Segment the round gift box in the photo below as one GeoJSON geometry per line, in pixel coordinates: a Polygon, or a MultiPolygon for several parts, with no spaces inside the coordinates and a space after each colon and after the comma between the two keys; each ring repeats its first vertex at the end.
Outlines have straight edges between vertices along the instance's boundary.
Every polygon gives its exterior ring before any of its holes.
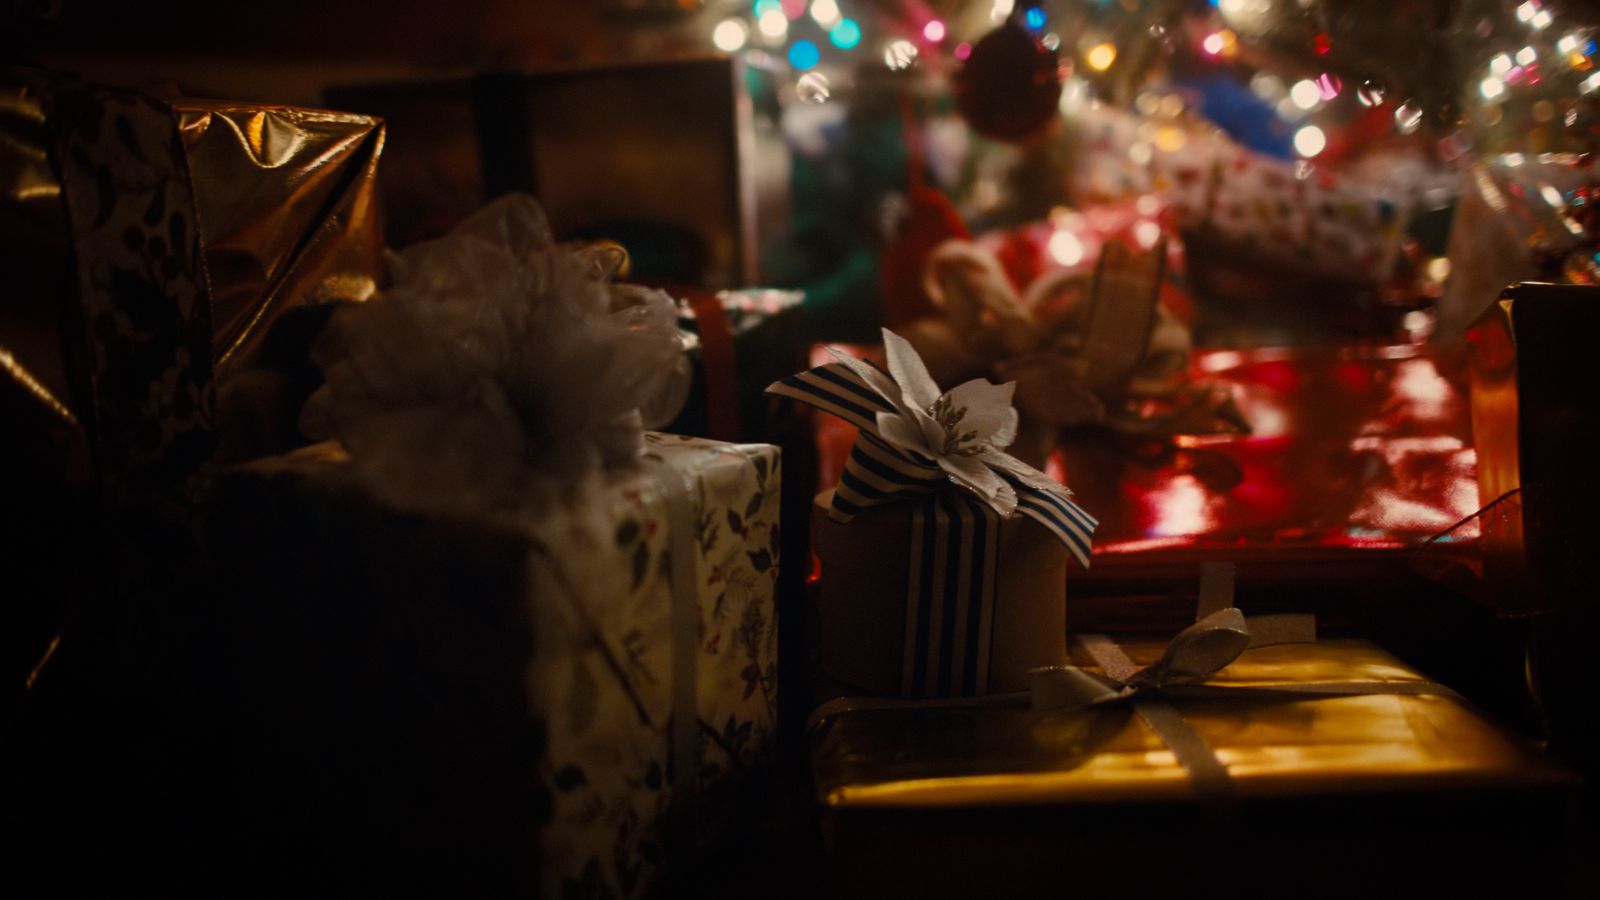
{"type": "MultiPolygon", "coordinates": [[[[824,675],[852,690],[901,696],[907,610],[907,592],[913,502],[900,502],[869,508],[845,524],[828,518],[832,490],[815,496],[812,513],[813,546],[820,563],[820,579],[815,592],[821,667],[824,675]]],[[[1029,669],[1066,664],[1065,585],[1068,553],[1037,521],[1015,514],[1001,521],[993,579],[993,614],[987,651],[987,694],[1025,691],[1029,669]]]]}

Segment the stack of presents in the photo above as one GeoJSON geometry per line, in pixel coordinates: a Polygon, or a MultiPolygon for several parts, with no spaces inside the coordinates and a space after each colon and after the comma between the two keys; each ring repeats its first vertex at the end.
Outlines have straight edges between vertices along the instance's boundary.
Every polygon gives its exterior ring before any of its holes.
{"type": "Polygon", "coordinates": [[[10,742],[31,877],[60,889],[117,882],[276,895],[629,897],[684,893],[807,896],[1556,896],[1582,882],[1583,774],[1598,768],[1586,659],[1596,591],[1578,578],[1594,491],[1579,460],[1596,417],[1596,388],[1577,355],[1597,316],[1593,289],[1524,283],[1484,299],[1462,347],[1407,343],[1237,349],[1195,347],[1174,219],[1144,207],[1060,218],[1045,229],[940,245],[927,262],[925,315],[889,323],[879,346],[811,347],[799,294],[757,286],[736,67],[722,61],[339,90],[328,99],[349,112],[155,98],[23,68],[3,74],[4,234],[17,255],[0,325],[10,742]],[[100,766],[124,784],[97,799],[122,810],[96,825],[83,770],[100,766]],[[146,866],[116,877],[53,868],[77,852],[146,866]],[[707,100],[705,122],[651,102],[667,85],[707,100]],[[170,843],[139,825],[184,818],[162,804],[202,810],[170,843]],[[59,711],[76,703],[122,710],[98,731],[59,711]],[[1039,264],[1071,233],[1076,266],[1039,264]],[[643,141],[653,148],[649,173],[619,157],[643,141]],[[82,835],[139,852],[59,846],[82,835]]]}

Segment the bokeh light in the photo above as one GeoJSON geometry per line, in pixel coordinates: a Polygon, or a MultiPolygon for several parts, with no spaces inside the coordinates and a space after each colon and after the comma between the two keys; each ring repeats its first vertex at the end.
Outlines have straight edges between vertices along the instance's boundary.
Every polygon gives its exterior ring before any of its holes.
{"type": "Polygon", "coordinates": [[[885,47],[883,55],[885,63],[890,69],[897,70],[907,69],[916,62],[918,51],[915,45],[903,39],[897,39],[888,43],[885,47]]]}
{"type": "Polygon", "coordinates": [[[857,23],[849,18],[842,18],[829,32],[829,40],[836,47],[847,50],[852,49],[859,44],[861,37],[861,31],[857,23]]]}
{"type": "Polygon", "coordinates": [[[821,105],[829,99],[831,91],[828,79],[819,72],[807,72],[798,79],[796,85],[796,92],[800,102],[811,105],[821,105]]]}
{"type": "Polygon", "coordinates": [[[799,70],[807,70],[816,66],[820,60],[820,53],[816,45],[811,41],[802,39],[794,42],[789,48],[788,57],[791,66],[799,70]]]}
{"type": "Polygon", "coordinates": [[[748,39],[748,30],[743,22],[735,19],[728,19],[721,22],[712,30],[712,42],[719,50],[729,53],[735,52],[744,47],[748,39]]]}
{"type": "Polygon", "coordinates": [[[1083,260],[1085,253],[1085,249],[1080,239],[1070,231],[1059,230],[1054,232],[1047,242],[1047,250],[1054,261],[1063,266],[1075,266],[1083,260]]]}
{"type": "Polygon", "coordinates": [[[1326,137],[1322,129],[1315,125],[1307,125],[1296,131],[1293,141],[1297,153],[1304,157],[1313,157],[1321,153],[1326,147],[1327,142],[1326,137]]]}
{"type": "Polygon", "coordinates": [[[1415,132],[1421,122],[1423,115],[1422,109],[1414,101],[1408,101],[1395,110],[1395,123],[1402,133],[1407,134],[1415,132]]]}
{"type": "Polygon", "coordinates": [[[1110,68],[1115,61],[1117,55],[1115,47],[1108,43],[1100,43],[1089,50],[1085,58],[1088,65],[1096,71],[1104,71],[1110,68]]]}
{"type": "Polygon", "coordinates": [[[838,22],[841,17],[841,12],[835,0],[814,0],[810,8],[810,14],[817,24],[825,29],[830,28],[838,22]]]}
{"type": "Polygon", "coordinates": [[[943,40],[946,35],[946,27],[943,22],[937,19],[932,19],[924,26],[922,34],[925,40],[931,43],[937,43],[943,40]]]}
{"type": "Polygon", "coordinates": [[[786,35],[788,28],[788,20],[784,15],[781,9],[771,9],[761,14],[757,21],[758,30],[766,37],[772,39],[780,39],[786,35]]]}
{"type": "Polygon", "coordinates": [[[1316,82],[1309,80],[1302,80],[1295,83],[1290,90],[1290,98],[1294,105],[1303,110],[1312,110],[1322,101],[1322,93],[1316,82]]]}

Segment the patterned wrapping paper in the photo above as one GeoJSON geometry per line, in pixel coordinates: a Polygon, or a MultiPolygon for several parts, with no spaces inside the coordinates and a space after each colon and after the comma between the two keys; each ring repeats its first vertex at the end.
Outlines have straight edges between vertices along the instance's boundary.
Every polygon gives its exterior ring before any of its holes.
{"type": "MultiPolygon", "coordinates": [[[[136,92],[102,87],[25,68],[0,68],[0,243],[6,244],[10,290],[0,305],[0,417],[7,423],[0,451],[0,494],[8,499],[9,520],[0,530],[15,599],[7,613],[20,618],[19,633],[58,633],[68,608],[77,620],[103,623],[130,658],[144,660],[152,652],[138,641],[180,629],[173,620],[191,610],[179,598],[197,576],[199,508],[210,487],[215,443],[210,304],[189,167],[168,105],[136,92]]],[[[6,668],[27,673],[53,653],[30,638],[26,645],[6,648],[6,668]]]]}
{"type": "MultiPolygon", "coordinates": [[[[421,750],[379,740],[378,760],[344,759],[336,746],[317,767],[345,772],[380,796],[435,779],[466,785],[393,820],[381,820],[377,806],[358,804],[350,819],[379,849],[350,853],[352,871],[372,857],[394,883],[485,884],[496,891],[520,884],[545,896],[640,896],[661,888],[673,865],[717,845],[758,805],[773,743],[776,700],[779,459],[776,448],[648,433],[645,470],[612,477],[601,500],[568,524],[542,525],[501,515],[420,515],[384,509],[341,471],[342,450],[326,444],[238,469],[225,480],[221,527],[230,577],[245,588],[250,617],[278,620],[277,603],[310,608],[394,589],[404,594],[355,615],[354,636],[329,630],[308,639],[329,648],[309,671],[296,651],[271,641],[272,625],[242,627],[243,655],[300,672],[272,683],[320,685],[353,676],[355,704],[388,706],[378,725],[344,725],[345,711],[328,707],[310,715],[359,732],[424,735],[421,750]],[[694,523],[691,541],[698,638],[694,677],[697,796],[685,793],[686,774],[673,758],[674,674],[671,510],[660,479],[684,478],[694,523]],[[489,862],[447,858],[411,859],[380,837],[443,829],[446,822],[469,823],[441,834],[490,856],[489,862]],[[435,710],[429,698],[462,690],[500,698],[460,723],[461,712],[435,710]],[[399,660],[368,697],[360,674],[375,664],[344,658],[346,646],[374,646],[366,655],[399,660]],[[391,606],[403,620],[423,616],[438,625],[415,631],[379,620],[391,606]],[[273,574],[285,554],[296,554],[311,576],[273,574]],[[516,759],[497,757],[481,747],[523,747],[516,759]],[[451,547],[504,547],[504,552],[452,551],[451,547]],[[460,594],[484,583],[500,586],[475,595],[460,594]],[[505,627],[520,633],[507,652],[505,627]],[[393,688],[395,677],[421,686],[393,688]]],[[[300,724],[267,720],[244,729],[257,735],[300,724]]],[[[315,686],[308,703],[330,703],[315,686]]]]}
{"type": "MultiPolygon", "coordinates": [[[[580,641],[582,622],[563,614],[559,604],[542,603],[539,633],[549,641],[537,650],[530,672],[535,706],[550,725],[549,762],[556,790],[554,825],[542,848],[550,895],[574,881],[593,887],[596,876],[624,896],[637,892],[659,877],[644,845],[675,839],[661,830],[670,794],[649,789],[672,770],[665,736],[672,716],[671,540],[666,501],[652,475],[633,475],[613,484],[606,519],[614,524],[614,547],[574,545],[560,563],[573,573],[599,566],[626,566],[631,588],[625,595],[595,599],[590,611],[607,653],[622,663],[628,691],[603,683],[610,676],[596,648],[571,657],[570,642],[580,641]],[[648,717],[650,728],[640,730],[635,701],[648,717]]],[[[773,740],[777,690],[778,453],[767,445],[730,445],[697,438],[648,433],[646,457],[694,476],[695,587],[699,605],[699,648],[696,677],[699,796],[690,843],[716,842],[716,826],[756,799],[750,792],[766,767],[773,740]]],[[[558,589],[536,565],[531,596],[549,596],[558,589]]]]}
{"type": "Polygon", "coordinates": [[[1074,136],[1086,162],[1072,175],[1074,192],[1086,197],[1119,198],[1154,192],[1171,208],[1177,225],[1184,231],[1204,230],[1238,251],[1248,251],[1279,263],[1307,268],[1322,275],[1369,284],[1381,283],[1393,270],[1416,185],[1394,185],[1336,173],[1319,166],[1303,167],[1239,147],[1224,136],[1180,121],[1147,120],[1103,108],[1082,113],[1074,136]]]}

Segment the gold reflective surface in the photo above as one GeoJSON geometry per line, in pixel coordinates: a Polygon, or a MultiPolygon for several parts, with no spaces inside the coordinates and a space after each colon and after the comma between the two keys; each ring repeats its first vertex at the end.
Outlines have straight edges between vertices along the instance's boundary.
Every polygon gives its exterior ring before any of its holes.
{"type": "Polygon", "coordinates": [[[382,243],[376,189],[376,171],[384,141],[384,124],[374,117],[308,109],[187,100],[176,104],[180,130],[188,153],[212,290],[218,381],[249,359],[274,316],[297,304],[337,299],[365,300],[375,292],[382,265],[382,243]]]}
{"type": "Polygon", "coordinates": [[[71,411],[71,385],[62,357],[62,313],[59,301],[68,288],[69,236],[59,184],[49,160],[50,136],[39,98],[25,80],[10,73],[0,73],[0,242],[5,248],[5,258],[23,263],[7,267],[6,287],[0,298],[0,379],[43,405],[51,413],[75,425],[76,419],[71,411]]]}
{"type": "MultiPolygon", "coordinates": [[[[1095,802],[1184,800],[1192,795],[1189,778],[1168,748],[1125,706],[1070,713],[994,707],[977,709],[855,710],[826,721],[815,732],[812,761],[819,793],[825,805],[836,808],[998,807],[1095,802]]],[[[1434,696],[1369,695],[1300,700],[1175,701],[1180,710],[1226,765],[1240,796],[1297,796],[1347,792],[1562,783],[1566,775],[1453,699],[1434,696]]],[[[1213,679],[1217,684],[1262,686],[1317,681],[1417,681],[1423,678],[1371,644],[1355,641],[1326,641],[1315,644],[1266,647],[1249,651],[1213,679]]],[[[1159,658],[1161,643],[1143,641],[1123,645],[1141,666],[1159,658]]]]}

